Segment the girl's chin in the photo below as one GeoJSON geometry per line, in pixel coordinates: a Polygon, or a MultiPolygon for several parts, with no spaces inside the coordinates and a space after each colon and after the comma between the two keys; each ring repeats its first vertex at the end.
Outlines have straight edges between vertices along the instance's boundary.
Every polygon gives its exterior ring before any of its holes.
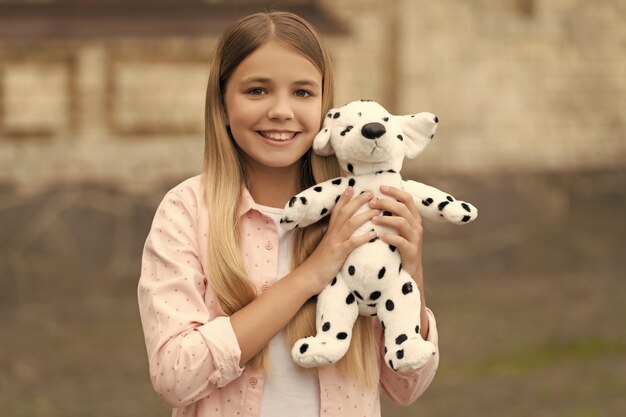
{"type": "Polygon", "coordinates": [[[298,156],[294,155],[285,155],[276,154],[272,155],[265,155],[257,159],[252,160],[248,155],[248,163],[253,168],[253,172],[260,174],[264,170],[276,170],[295,169],[299,172],[302,166],[303,155],[298,156]]]}

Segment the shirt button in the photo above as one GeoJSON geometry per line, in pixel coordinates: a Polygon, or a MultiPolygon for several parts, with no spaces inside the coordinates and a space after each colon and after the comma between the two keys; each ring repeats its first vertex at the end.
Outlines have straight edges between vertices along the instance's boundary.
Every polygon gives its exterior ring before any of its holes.
{"type": "Polygon", "coordinates": [[[267,284],[263,284],[261,288],[264,293],[266,291],[271,287],[267,284]]]}
{"type": "Polygon", "coordinates": [[[255,377],[251,377],[249,380],[250,385],[255,386],[257,385],[257,378],[255,377]]]}
{"type": "Polygon", "coordinates": [[[272,243],[269,241],[268,241],[265,246],[265,247],[267,250],[271,250],[273,247],[272,243]]]}

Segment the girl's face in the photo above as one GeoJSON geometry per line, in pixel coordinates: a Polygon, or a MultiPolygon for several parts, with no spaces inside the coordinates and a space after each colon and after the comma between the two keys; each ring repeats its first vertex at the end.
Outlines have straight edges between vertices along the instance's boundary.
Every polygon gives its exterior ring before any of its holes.
{"type": "Polygon", "coordinates": [[[225,90],[225,108],[228,122],[234,140],[246,155],[247,161],[255,172],[269,168],[297,167],[297,163],[312,145],[313,139],[320,128],[322,99],[322,75],[313,63],[300,53],[274,41],[270,41],[258,48],[241,62],[227,82],[225,90]]]}

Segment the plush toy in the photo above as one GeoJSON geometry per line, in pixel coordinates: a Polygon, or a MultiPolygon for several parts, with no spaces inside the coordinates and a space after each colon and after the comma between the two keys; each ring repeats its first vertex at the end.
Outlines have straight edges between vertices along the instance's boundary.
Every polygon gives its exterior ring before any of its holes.
{"type": "MultiPolygon", "coordinates": [[[[472,221],[478,216],[475,207],[433,187],[413,181],[403,181],[400,172],[404,157],[414,158],[425,148],[434,136],[438,120],[432,112],[401,116],[393,115],[375,101],[360,100],[332,110],[326,116],[322,129],[314,139],[313,148],[316,153],[326,156],[335,154],[346,177],[339,177],[316,185],[291,198],[285,208],[281,222],[283,228],[305,227],[319,220],[330,213],[339,197],[348,186],[352,186],[356,194],[370,189],[376,198],[389,198],[380,192],[380,186],[385,185],[400,188],[412,194],[421,215],[424,219],[462,224],[472,221]]],[[[384,330],[385,362],[391,368],[398,371],[422,368],[435,353],[434,345],[420,337],[420,295],[412,277],[402,269],[399,250],[376,238],[355,249],[331,283],[318,295],[316,321],[317,335],[298,340],[291,351],[294,361],[305,368],[334,363],[345,355],[350,343],[353,325],[358,315],[378,316],[384,330]]],[[[378,232],[397,233],[369,222],[354,232],[359,235],[374,229],[378,232]]],[[[365,205],[357,213],[369,208],[365,205]]],[[[380,215],[392,215],[386,211],[380,215]]]]}

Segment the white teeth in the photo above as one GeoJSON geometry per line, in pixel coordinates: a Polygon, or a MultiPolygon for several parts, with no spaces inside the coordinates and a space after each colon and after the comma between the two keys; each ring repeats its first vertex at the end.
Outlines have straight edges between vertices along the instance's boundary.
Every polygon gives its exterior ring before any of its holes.
{"type": "Polygon", "coordinates": [[[296,135],[294,132],[290,133],[276,132],[261,132],[264,137],[274,140],[284,141],[292,138],[296,135]]]}

